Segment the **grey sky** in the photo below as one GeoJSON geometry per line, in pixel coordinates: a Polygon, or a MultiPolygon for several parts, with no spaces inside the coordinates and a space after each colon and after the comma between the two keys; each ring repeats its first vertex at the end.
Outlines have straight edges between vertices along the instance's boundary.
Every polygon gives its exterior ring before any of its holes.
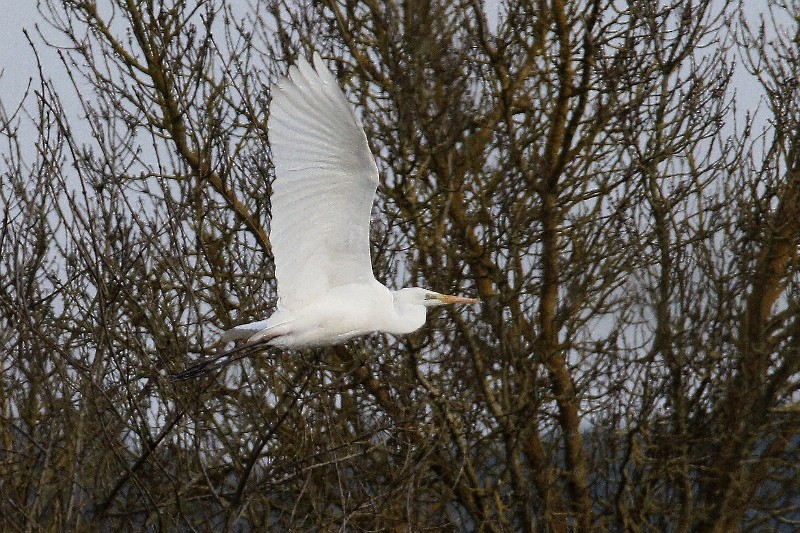
{"type": "MultiPolygon", "coordinates": [[[[19,0],[13,3],[14,7],[4,13],[0,20],[0,71],[2,75],[0,79],[0,100],[8,108],[16,105],[23,96],[29,78],[33,77],[36,73],[35,57],[23,33],[23,27],[32,33],[37,22],[41,23],[41,17],[36,8],[36,2],[28,0],[19,0]]],[[[11,2],[5,4],[7,8],[11,2]]]]}

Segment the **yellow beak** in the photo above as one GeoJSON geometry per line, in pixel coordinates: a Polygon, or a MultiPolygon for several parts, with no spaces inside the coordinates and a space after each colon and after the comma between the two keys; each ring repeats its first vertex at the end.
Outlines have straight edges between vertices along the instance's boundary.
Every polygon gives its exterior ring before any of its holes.
{"type": "Polygon", "coordinates": [[[460,303],[465,304],[474,304],[479,302],[478,299],[462,297],[460,296],[440,294],[436,294],[436,298],[445,304],[456,304],[460,303]]]}

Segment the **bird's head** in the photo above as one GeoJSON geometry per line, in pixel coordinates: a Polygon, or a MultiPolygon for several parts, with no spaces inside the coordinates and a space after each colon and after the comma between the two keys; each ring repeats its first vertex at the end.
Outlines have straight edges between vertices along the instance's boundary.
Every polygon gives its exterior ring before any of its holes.
{"type": "Polygon", "coordinates": [[[422,327],[426,320],[427,308],[449,304],[464,303],[478,303],[477,299],[441,294],[427,289],[415,287],[401,289],[393,292],[394,306],[396,317],[382,329],[392,334],[404,334],[412,332],[422,327]]]}

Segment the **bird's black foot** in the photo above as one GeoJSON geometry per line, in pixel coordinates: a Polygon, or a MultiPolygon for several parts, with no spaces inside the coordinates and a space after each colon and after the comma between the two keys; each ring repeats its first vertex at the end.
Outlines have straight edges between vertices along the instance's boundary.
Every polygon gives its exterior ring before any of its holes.
{"type": "Polygon", "coordinates": [[[183,381],[193,379],[209,372],[213,369],[212,364],[218,359],[215,357],[211,357],[193,365],[178,373],[172,375],[171,378],[176,381],[183,381]]]}
{"type": "Polygon", "coordinates": [[[223,367],[232,362],[247,356],[265,347],[267,339],[263,341],[251,344],[243,344],[218,354],[208,357],[178,373],[171,376],[174,381],[184,381],[193,379],[223,367]]]}

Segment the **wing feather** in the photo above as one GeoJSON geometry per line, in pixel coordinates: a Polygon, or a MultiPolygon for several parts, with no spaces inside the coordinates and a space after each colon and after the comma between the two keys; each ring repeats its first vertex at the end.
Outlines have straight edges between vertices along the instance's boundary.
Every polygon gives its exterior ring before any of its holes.
{"type": "Polygon", "coordinates": [[[273,89],[268,131],[276,177],[273,185],[270,237],[274,256],[280,306],[290,309],[300,308],[322,292],[344,284],[364,282],[374,279],[370,259],[369,226],[371,209],[378,181],[377,168],[362,128],[334,77],[315,52],[313,67],[303,59],[289,69],[289,76],[281,79],[273,89]]]}

